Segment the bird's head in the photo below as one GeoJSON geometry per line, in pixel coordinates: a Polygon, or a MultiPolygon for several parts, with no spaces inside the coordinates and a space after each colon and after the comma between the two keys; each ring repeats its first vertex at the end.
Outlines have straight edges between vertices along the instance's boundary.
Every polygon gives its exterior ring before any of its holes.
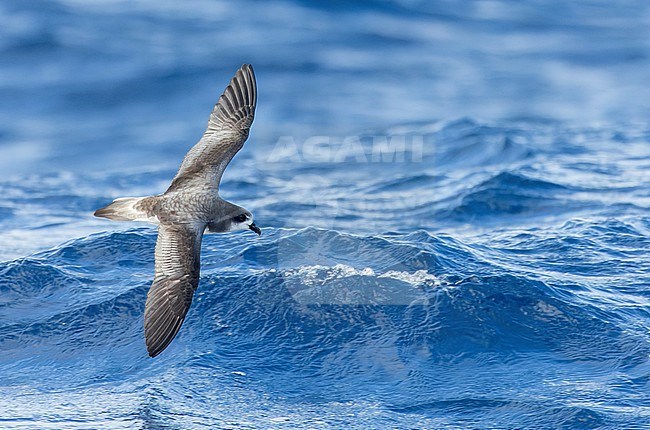
{"type": "Polygon", "coordinates": [[[220,233],[244,230],[251,230],[261,236],[261,230],[254,222],[253,216],[251,212],[244,208],[223,200],[219,200],[219,205],[222,206],[215,211],[222,214],[220,217],[208,223],[208,231],[214,233],[220,233]]]}
{"type": "Polygon", "coordinates": [[[261,236],[261,230],[254,222],[253,216],[251,212],[241,207],[239,212],[230,217],[229,222],[230,226],[227,231],[251,230],[261,236]]]}

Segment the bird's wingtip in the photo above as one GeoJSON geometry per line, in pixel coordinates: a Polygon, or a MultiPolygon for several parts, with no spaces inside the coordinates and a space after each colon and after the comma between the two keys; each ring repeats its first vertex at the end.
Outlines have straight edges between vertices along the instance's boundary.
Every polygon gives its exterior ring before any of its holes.
{"type": "Polygon", "coordinates": [[[148,349],[147,351],[148,355],[150,358],[154,358],[159,355],[161,351],[156,351],[150,350],[148,349]]]}

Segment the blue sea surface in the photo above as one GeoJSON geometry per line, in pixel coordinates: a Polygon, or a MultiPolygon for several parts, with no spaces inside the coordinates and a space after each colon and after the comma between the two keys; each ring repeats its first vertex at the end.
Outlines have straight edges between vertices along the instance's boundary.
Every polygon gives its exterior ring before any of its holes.
{"type": "Polygon", "coordinates": [[[650,5],[643,1],[361,1],[156,1],[2,0],[0,8],[0,429],[188,429],[193,428],[268,429],[643,429],[650,427],[650,5]],[[184,325],[174,342],[155,360],[147,356],[142,330],[145,296],[153,278],[155,226],[94,219],[92,212],[118,197],[163,193],[187,151],[202,135],[212,106],[240,64],[253,63],[258,79],[259,103],[250,138],[228,168],[222,182],[222,196],[251,210],[263,232],[260,238],[250,232],[204,236],[200,284],[184,325]]]}

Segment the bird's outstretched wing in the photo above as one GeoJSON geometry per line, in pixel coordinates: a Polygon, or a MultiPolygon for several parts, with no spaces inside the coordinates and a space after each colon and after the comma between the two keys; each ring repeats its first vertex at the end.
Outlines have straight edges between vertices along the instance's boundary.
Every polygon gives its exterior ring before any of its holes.
{"type": "Polygon", "coordinates": [[[179,331],[192,301],[193,295],[198,285],[200,269],[200,259],[201,241],[205,226],[196,226],[189,224],[181,224],[167,225],[161,224],[159,228],[158,237],[155,250],[155,277],[147,296],[144,321],[145,339],[148,352],[151,357],[157,356],[169,345],[179,331]]]}
{"type": "Polygon", "coordinates": [[[257,100],[257,92],[256,81],[252,66],[245,63],[236,73],[214,107],[209,120],[207,128],[202,138],[185,156],[179,170],[167,192],[178,190],[187,187],[211,188],[217,191],[224,170],[233,157],[242,147],[248,136],[251,125],[253,121],[257,100]]]}

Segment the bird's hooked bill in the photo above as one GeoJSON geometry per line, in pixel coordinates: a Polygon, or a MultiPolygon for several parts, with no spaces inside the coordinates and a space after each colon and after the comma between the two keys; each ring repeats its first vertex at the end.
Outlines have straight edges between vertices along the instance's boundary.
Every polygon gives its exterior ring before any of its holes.
{"type": "Polygon", "coordinates": [[[258,234],[258,236],[261,236],[261,229],[254,223],[253,223],[249,225],[249,229],[258,234]]]}

